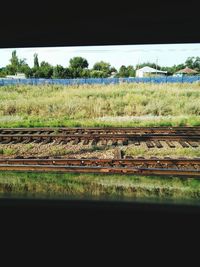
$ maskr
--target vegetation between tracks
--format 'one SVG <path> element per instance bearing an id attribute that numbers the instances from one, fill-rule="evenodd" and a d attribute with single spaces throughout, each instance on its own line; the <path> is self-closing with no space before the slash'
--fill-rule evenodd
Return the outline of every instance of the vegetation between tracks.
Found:
<path id="1" fill-rule="evenodd" d="M 2 158 L 10 156 L 14 157 L 19 156 L 30 157 L 35 156 L 33 157 L 51 156 L 49 157 L 59 156 L 68 158 L 69 157 L 79 158 L 84 157 L 89 158 L 87 157 L 114 158 L 115 147 L 110 145 L 111 146 L 97 145 L 84 145 L 80 144 L 76 145 L 67 144 L 63 145 L 51 144 L 32 144 L 0 144 L 0 158 Z M 177 144 L 175 148 L 170 148 L 165 144 L 162 149 L 154 147 L 149 149 L 144 143 L 139 146 L 132 145 L 124 146 L 119 146 L 119 147 L 123 153 L 123 156 L 130 156 L 137 157 L 142 156 L 148 158 L 154 156 L 161 157 L 161 158 L 166 156 L 175 158 L 180 157 L 186 157 L 190 158 L 195 157 L 200 157 L 200 151 L 199 147 L 194 148 L 190 147 L 188 148 L 184 148 Z"/>
<path id="2" fill-rule="evenodd" d="M 0 88 L 0 127 L 41 127 L 50 126 L 89 127 L 96 126 L 100 127 L 113 126 L 195 126 L 200 125 L 200 88 L 198 84 L 128 84 L 124 83 L 119 85 L 87 85 L 65 86 L 52 85 L 38 86 L 9 86 Z"/>
<path id="3" fill-rule="evenodd" d="M 61 196 L 65 197 L 72 196 L 79 198 L 93 196 L 107 198 L 105 199 L 123 197 L 132 199 L 141 197 L 150 198 L 157 198 L 155 197 L 174 199 L 200 199 L 200 181 L 196 179 L 186 179 L 154 176 L 154 177 L 118 175 L 76 174 L 30 173 L 0 172 L 0 193 L 4 193 L 33 194 L 40 194 L 45 197 L 49 196 L 52 197 Z"/>

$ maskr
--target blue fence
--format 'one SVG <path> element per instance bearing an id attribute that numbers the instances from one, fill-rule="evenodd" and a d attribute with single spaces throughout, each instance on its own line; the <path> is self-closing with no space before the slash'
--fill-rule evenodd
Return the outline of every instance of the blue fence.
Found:
<path id="1" fill-rule="evenodd" d="M 66 85 L 91 84 L 109 84 L 130 83 L 191 83 L 200 81 L 200 76 L 187 76 L 179 77 L 171 76 L 168 76 L 164 77 L 153 77 L 137 78 L 138 77 L 131 78 L 90 78 L 82 79 L 84 78 L 74 79 L 22 79 L 0 79 L 0 86 L 9 85 L 18 85 L 22 84 L 27 85 L 35 85 L 56 84 Z"/>

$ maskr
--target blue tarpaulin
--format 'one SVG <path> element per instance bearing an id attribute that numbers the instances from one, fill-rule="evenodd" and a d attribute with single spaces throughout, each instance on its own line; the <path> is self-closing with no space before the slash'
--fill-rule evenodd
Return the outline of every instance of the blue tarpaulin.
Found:
<path id="1" fill-rule="evenodd" d="M 185 76 L 181 77 L 169 76 L 165 76 L 163 77 L 146 77 L 140 78 L 136 77 L 130 78 L 88 78 L 66 79 L 38 79 L 34 78 L 22 79 L 0 79 L 0 86 L 9 85 L 18 85 L 22 84 L 27 85 L 37 85 L 54 84 L 69 85 L 90 84 L 109 84 L 130 83 L 191 83 L 195 82 L 200 81 L 200 76 Z"/>

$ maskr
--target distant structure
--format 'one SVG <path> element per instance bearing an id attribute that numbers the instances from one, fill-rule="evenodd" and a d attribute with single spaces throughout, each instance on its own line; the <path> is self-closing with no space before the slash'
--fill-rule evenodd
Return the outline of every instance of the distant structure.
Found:
<path id="1" fill-rule="evenodd" d="M 114 71 L 112 73 L 111 71 L 111 75 L 107 78 L 114 78 L 116 74 L 116 72 Z"/>
<path id="2" fill-rule="evenodd" d="M 24 73 L 16 73 L 16 75 L 7 75 L 6 78 L 9 79 L 26 79 L 26 77 Z"/>
<path id="3" fill-rule="evenodd" d="M 195 75 L 199 73 L 197 71 L 187 67 L 185 68 L 180 70 L 176 72 L 175 72 L 173 76 L 181 77 L 187 75 Z"/>
<path id="4" fill-rule="evenodd" d="M 167 74 L 167 71 L 161 71 L 148 66 L 146 66 L 140 69 L 136 70 L 136 77 L 141 77 L 139 78 L 146 77 L 159 76 L 163 76 Z"/>

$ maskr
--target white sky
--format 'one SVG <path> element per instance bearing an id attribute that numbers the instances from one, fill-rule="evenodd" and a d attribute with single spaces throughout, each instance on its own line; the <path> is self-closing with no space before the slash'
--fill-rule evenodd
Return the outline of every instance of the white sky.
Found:
<path id="1" fill-rule="evenodd" d="M 136 64 L 146 62 L 156 62 L 156 58 L 159 66 L 171 66 L 175 64 L 179 64 L 184 63 L 187 58 L 193 56 L 200 56 L 200 44 L 178 44 L 156 45 L 129 45 L 101 46 L 92 46 L 60 47 L 34 48 L 18 48 L 0 49 L 0 67 L 3 67 L 9 64 L 9 60 L 11 57 L 12 50 L 16 50 L 19 58 L 26 58 L 29 65 L 31 68 L 33 65 L 33 54 L 36 53 L 38 54 L 39 62 L 44 61 L 48 62 L 54 66 L 59 64 L 65 67 L 69 66 L 69 61 L 71 57 L 80 56 L 86 58 L 89 64 L 89 68 L 93 67 L 94 63 L 102 60 L 110 63 L 110 64 L 118 69 L 122 65 L 126 66 L 131 65 L 135 66 Z"/>

